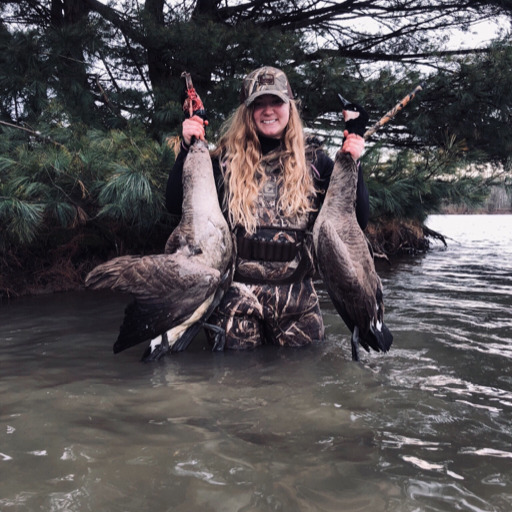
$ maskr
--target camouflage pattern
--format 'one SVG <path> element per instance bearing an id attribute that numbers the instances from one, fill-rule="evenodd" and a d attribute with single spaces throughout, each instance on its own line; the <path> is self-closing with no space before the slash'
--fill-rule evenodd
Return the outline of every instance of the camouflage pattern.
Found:
<path id="1" fill-rule="evenodd" d="M 270 261 L 237 257 L 235 280 L 210 318 L 208 322 L 223 328 L 226 333 L 226 349 L 243 350 L 265 344 L 274 344 L 282 346 L 301 346 L 324 339 L 324 327 L 317 294 L 312 281 L 314 270 L 312 240 L 310 233 L 314 219 L 309 213 L 291 219 L 284 216 L 277 207 L 282 185 L 279 151 L 274 151 L 263 161 L 266 180 L 258 199 L 257 212 L 260 228 L 256 234 L 248 237 L 256 240 L 279 241 L 299 244 L 300 250 L 291 261 Z M 316 198 L 312 198 L 312 204 L 315 205 Z"/>
<path id="2" fill-rule="evenodd" d="M 288 285 L 249 285 L 235 282 L 228 290 L 219 306 L 210 317 L 208 322 L 223 328 L 226 333 L 225 349 L 238 350 L 252 349 L 264 344 L 295 347 L 305 346 L 315 341 L 324 341 L 324 326 L 319 305 L 319 301 L 311 278 Z M 213 343 L 210 331 L 206 331 L 208 338 Z"/>
<path id="3" fill-rule="evenodd" d="M 256 70 L 247 75 L 242 84 L 241 97 L 241 102 L 248 106 L 259 96 L 266 94 L 272 94 L 281 98 L 283 102 L 288 103 L 290 99 L 293 99 L 293 94 L 285 73 L 277 68 L 266 66 Z"/>
<path id="4" fill-rule="evenodd" d="M 255 242 L 260 240 L 293 244 L 297 244 L 302 248 L 291 261 L 265 261 L 261 259 L 245 259 L 239 256 L 236 263 L 236 279 L 243 282 L 277 283 L 293 276 L 294 280 L 299 280 L 307 276 L 311 277 L 314 273 L 313 254 L 311 231 L 314 220 L 311 214 L 298 215 L 294 218 L 284 217 L 278 206 L 278 199 L 281 195 L 282 183 L 282 175 L 279 162 L 281 156 L 277 150 L 268 155 L 262 162 L 265 174 L 265 182 L 259 195 L 256 210 L 260 228 L 254 234 L 247 237 Z M 312 204 L 315 205 L 315 199 L 312 197 Z M 297 275 L 297 268 L 302 273 Z M 302 261 L 304 257 L 306 261 Z"/>

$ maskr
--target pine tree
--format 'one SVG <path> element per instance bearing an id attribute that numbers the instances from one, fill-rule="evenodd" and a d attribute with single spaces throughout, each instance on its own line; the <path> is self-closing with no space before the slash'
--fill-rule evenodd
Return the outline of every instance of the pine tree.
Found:
<path id="1" fill-rule="evenodd" d="M 470 31 L 472 23 L 512 14 L 507 2 L 461 0 L 359 2 L 220 2 L 216 0 L 120 2 L 109 4 L 94 0 L 22 0 L 1 2 L 0 43 L 0 257 L 7 267 L 31 263 L 41 254 L 73 255 L 72 260 L 99 255 L 160 250 L 171 225 L 163 205 L 164 185 L 173 157 L 165 140 L 180 133 L 182 118 L 183 71 L 190 72 L 209 112 L 208 138 L 213 141 L 220 125 L 238 104 L 241 77 L 258 66 L 272 64 L 287 71 L 308 130 L 324 138 L 326 146 L 334 152 L 343 131 L 338 94 L 364 105 L 374 123 L 419 82 L 425 87 L 414 101 L 370 140 L 364 164 L 371 200 L 373 223 L 385 220 L 414 221 L 419 228 L 427 215 L 448 203 L 478 204 L 493 184 L 502 183 L 510 187 L 511 51 L 508 34 L 487 47 L 462 50 L 445 48 L 445 35 L 455 27 Z M 373 20 L 379 30 L 371 30 L 357 19 Z M 489 167 L 495 171 L 491 175 L 475 172 Z"/>

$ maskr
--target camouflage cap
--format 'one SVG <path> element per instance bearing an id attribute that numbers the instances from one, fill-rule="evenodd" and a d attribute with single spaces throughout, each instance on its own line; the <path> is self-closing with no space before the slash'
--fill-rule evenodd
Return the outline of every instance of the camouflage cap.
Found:
<path id="1" fill-rule="evenodd" d="M 245 103 L 247 107 L 258 97 L 267 94 L 277 95 L 283 102 L 288 103 L 293 97 L 292 91 L 285 73 L 277 68 L 267 66 L 255 70 L 246 76 L 243 82 L 241 90 L 241 103 Z"/>

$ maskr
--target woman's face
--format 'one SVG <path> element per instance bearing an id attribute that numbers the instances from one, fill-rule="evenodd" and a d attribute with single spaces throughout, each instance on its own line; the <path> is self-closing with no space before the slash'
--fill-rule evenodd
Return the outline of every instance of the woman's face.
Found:
<path id="1" fill-rule="evenodd" d="M 255 123 L 258 134 L 271 138 L 277 139 L 281 138 L 288 123 L 290 115 L 290 107 L 289 103 L 285 103 L 277 96 L 270 94 L 266 94 L 256 98 L 253 103 L 253 119 Z"/>

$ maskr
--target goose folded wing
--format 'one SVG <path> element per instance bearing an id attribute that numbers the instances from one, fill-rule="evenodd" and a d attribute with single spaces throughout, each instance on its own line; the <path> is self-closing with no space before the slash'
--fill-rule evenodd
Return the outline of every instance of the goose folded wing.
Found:
<path id="1" fill-rule="evenodd" d="M 345 244 L 341 239 L 331 221 L 324 221 L 320 227 L 319 231 L 317 253 L 318 266 L 324 283 L 335 308 L 346 324 L 348 328 L 352 331 L 354 327 L 354 320 L 353 313 L 349 307 L 357 298 L 356 294 L 358 287 L 357 275 L 353 264 Z"/>

